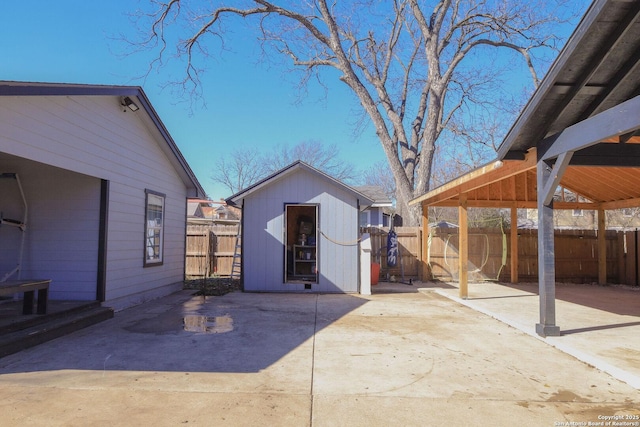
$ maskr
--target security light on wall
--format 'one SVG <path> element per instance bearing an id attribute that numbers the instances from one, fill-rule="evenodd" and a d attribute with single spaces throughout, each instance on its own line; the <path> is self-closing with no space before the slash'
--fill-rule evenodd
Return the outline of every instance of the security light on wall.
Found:
<path id="1" fill-rule="evenodd" d="M 123 97 L 121 102 L 122 106 L 127 107 L 132 111 L 136 111 L 139 110 L 139 106 L 129 97 Z"/>

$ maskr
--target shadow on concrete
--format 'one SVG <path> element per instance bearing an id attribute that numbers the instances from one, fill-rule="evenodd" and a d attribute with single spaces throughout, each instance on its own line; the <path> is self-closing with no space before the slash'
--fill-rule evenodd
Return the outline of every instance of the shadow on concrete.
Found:
<path id="1" fill-rule="evenodd" d="M 617 324 L 594 326 L 592 327 L 578 328 L 569 330 L 565 330 L 561 331 L 561 335 L 567 335 L 594 331 L 612 329 L 628 327 L 636 326 L 640 326 L 640 322 L 630 322 Z"/>
<path id="2" fill-rule="evenodd" d="M 319 294 L 294 294 L 232 293 L 219 297 L 192 296 L 190 292 L 182 292 L 116 313 L 115 318 L 37 347 L 0 359 L 0 374 L 35 371 L 93 370 L 256 373 L 280 362 L 286 370 L 286 358 L 293 353 L 312 360 L 315 333 L 366 303 L 366 299 L 350 295 L 331 294 L 331 304 L 326 304 L 322 314 L 322 321 L 318 321 L 318 300 L 330 296 Z"/>
<path id="3" fill-rule="evenodd" d="M 413 283 L 389 282 L 380 282 L 377 284 L 371 286 L 371 290 L 372 294 L 382 294 L 405 293 L 417 293 L 422 284 Z"/>
<path id="4" fill-rule="evenodd" d="M 538 296 L 536 295 L 531 294 L 533 295 L 506 295 L 502 296 L 482 297 L 472 297 L 466 298 L 469 300 L 481 300 L 502 299 L 523 298 L 533 298 Z"/>
<path id="5" fill-rule="evenodd" d="M 630 287 L 620 286 L 605 286 L 585 284 L 570 284 L 558 283 L 556 286 L 556 299 L 616 314 L 634 316 L 640 317 L 640 291 Z M 500 285 L 532 293 L 538 295 L 538 283 L 522 283 L 516 284 L 500 283 Z"/>

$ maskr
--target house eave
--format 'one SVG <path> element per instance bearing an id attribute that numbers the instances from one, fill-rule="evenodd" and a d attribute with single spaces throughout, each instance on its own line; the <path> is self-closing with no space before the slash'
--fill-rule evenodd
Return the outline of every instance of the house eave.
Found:
<path id="1" fill-rule="evenodd" d="M 53 83 L 8 81 L 0 81 L 0 96 L 110 96 L 119 98 L 125 96 L 134 97 L 138 104 L 145 112 L 166 144 L 163 148 L 179 173 L 187 188 L 187 197 L 206 197 L 205 191 L 155 110 L 141 87 L 135 86 L 97 85 L 87 84 Z"/>

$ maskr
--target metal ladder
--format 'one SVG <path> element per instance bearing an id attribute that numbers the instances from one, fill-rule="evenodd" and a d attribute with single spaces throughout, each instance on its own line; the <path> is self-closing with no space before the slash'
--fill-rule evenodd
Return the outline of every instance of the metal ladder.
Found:
<path id="1" fill-rule="evenodd" d="M 230 276 L 230 280 L 241 280 L 241 270 L 242 266 L 241 259 L 242 241 L 241 232 L 241 227 L 239 224 L 238 229 L 238 233 L 236 238 L 236 242 L 232 262 L 232 267 Z"/>

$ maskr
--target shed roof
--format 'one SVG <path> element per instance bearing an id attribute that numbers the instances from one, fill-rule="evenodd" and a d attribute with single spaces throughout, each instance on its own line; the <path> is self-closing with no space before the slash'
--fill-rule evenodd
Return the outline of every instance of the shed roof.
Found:
<path id="1" fill-rule="evenodd" d="M 193 191 L 192 197 L 206 197 L 205 191 L 155 110 L 141 87 L 137 86 L 96 85 L 86 84 L 54 83 L 25 82 L 11 81 L 0 81 L 0 96 L 112 96 L 118 98 L 126 97 L 135 98 L 136 104 L 140 106 L 161 136 L 165 143 L 161 147 L 188 188 Z"/>
<path id="2" fill-rule="evenodd" d="M 258 182 L 242 190 L 226 199 L 227 204 L 236 205 L 242 200 L 250 195 L 260 191 L 274 183 L 300 170 L 306 171 L 315 175 L 320 179 L 332 185 L 339 187 L 359 200 L 361 209 L 371 206 L 374 202 L 371 198 L 364 194 L 338 180 L 315 168 L 302 161 L 296 161 Z"/>
<path id="3" fill-rule="evenodd" d="M 629 114 L 628 106 L 640 93 L 640 1 L 595 0 L 590 7 L 536 91 L 519 116 L 498 149 L 498 159 L 412 200 L 409 204 L 444 205 L 455 205 L 460 194 L 466 193 L 469 206 L 488 207 L 536 207 L 537 192 L 536 173 L 536 159 L 552 146 L 559 134 L 582 124 L 579 137 L 590 138 L 584 134 L 589 130 L 584 124 L 587 119 L 595 119 L 594 124 L 607 125 L 606 117 Z M 597 140 L 585 148 L 575 152 L 559 184 L 586 199 L 590 202 L 554 202 L 555 208 L 595 208 L 614 209 L 640 205 L 640 139 L 638 129 L 614 129 L 610 130 L 612 137 Z"/>

